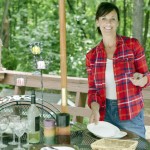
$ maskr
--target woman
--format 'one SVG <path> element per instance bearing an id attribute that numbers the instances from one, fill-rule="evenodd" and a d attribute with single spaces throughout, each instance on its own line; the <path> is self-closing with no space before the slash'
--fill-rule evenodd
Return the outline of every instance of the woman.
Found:
<path id="1" fill-rule="evenodd" d="M 141 91 L 145 87 L 150 85 L 150 75 L 146 61 L 145 57 L 144 50 L 140 44 L 137 39 L 123 36 L 117 35 L 117 29 L 119 25 L 120 17 L 118 8 L 114 4 L 106 2 L 102 2 L 99 6 L 96 13 L 96 23 L 98 31 L 102 37 L 102 41 L 95 47 L 87 53 L 86 58 L 86 64 L 87 68 L 89 89 L 88 94 L 88 104 L 92 111 L 90 122 L 94 122 L 96 123 L 100 120 L 104 120 L 109 122 L 119 127 L 133 132 L 141 136 L 141 137 L 145 137 L 145 130 L 143 112 L 143 99 Z"/>

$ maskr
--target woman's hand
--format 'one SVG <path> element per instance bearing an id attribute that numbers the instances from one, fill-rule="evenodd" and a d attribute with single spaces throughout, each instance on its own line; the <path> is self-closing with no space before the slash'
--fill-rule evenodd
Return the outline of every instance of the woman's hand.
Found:
<path id="1" fill-rule="evenodd" d="M 143 76 L 143 74 L 139 73 L 134 73 L 133 77 L 129 79 L 131 80 L 129 81 L 131 81 L 133 85 L 143 87 L 147 84 L 148 80 L 147 76 Z"/>
<path id="2" fill-rule="evenodd" d="M 90 123 L 93 123 L 98 124 L 98 123 L 100 116 L 99 112 L 98 111 L 96 112 L 97 111 L 93 112 L 92 113 L 90 117 Z"/>
<path id="3" fill-rule="evenodd" d="M 92 112 L 91 116 L 90 117 L 90 123 L 94 123 L 97 124 L 99 120 L 100 116 L 99 112 L 99 108 L 100 108 L 98 103 L 96 102 L 92 102 L 91 106 Z"/>

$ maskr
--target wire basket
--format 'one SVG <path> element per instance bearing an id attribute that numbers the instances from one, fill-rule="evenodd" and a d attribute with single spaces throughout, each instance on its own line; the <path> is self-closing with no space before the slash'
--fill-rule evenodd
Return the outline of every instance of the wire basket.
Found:
<path id="1" fill-rule="evenodd" d="M 131 140 L 127 140 L 113 139 L 101 139 L 99 140 L 98 140 L 94 142 L 91 144 L 92 150 L 135 150 L 138 144 L 138 141 Z"/>

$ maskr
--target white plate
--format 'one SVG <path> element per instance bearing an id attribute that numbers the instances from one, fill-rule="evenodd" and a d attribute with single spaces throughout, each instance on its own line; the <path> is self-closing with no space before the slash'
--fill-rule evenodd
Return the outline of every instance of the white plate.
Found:
<path id="1" fill-rule="evenodd" d="M 87 125 L 87 129 L 92 133 L 98 137 L 103 138 L 109 138 L 114 136 L 118 133 L 120 133 L 120 132 L 119 128 L 110 123 L 109 123 L 105 121 L 99 121 L 98 124 L 92 123 Z"/>
<path id="2" fill-rule="evenodd" d="M 127 132 L 121 131 L 119 132 L 112 137 L 111 138 L 117 139 L 122 138 L 127 135 Z"/>
<path id="3" fill-rule="evenodd" d="M 48 147 L 44 147 L 39 150 L 55 150 L 53 148 L 56 148 L 58 150 L 75 150 L 75 149 L 70 147 L 64 146 L 52 146 L 54 147 L 52 148 Z"/>

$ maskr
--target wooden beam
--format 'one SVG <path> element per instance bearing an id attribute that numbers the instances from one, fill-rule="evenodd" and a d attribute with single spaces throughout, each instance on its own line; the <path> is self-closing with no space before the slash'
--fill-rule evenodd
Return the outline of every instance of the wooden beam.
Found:
<path id="1" fill-rule="evenodd" d="M 61 69 L 61 83 L 62 99 L 62 103 L 61 101 L 62 107 L 62 112 L 68 112 L 67 103 L 67 94 L 66 96 L 67 92 L 67 72 L 66 57 L 66 23 L 65 4 L 65 0 L 59 0 L 59 9 L 60 25 L 60 59 L 61 65 L 60 63 Z"/>
<path id="2" fill-rule="evenodd" d="M 0 81 L 0 84 L 15 85 L 15 80 L 16 76 L 22 75 L 22 76 L 26 78 L 26 87 L 30 87 L 39 88 L 41 87 L 41 83 L 40 81 L 41 77 L 37 75 L 35 75 L 29 72 L 21 72 L 17 71 L 5 70 L 6 71 L 2 71 L 5 75 L 4 79 Z M 88 89 L 87 82 L 87 78 L 71 77 L 67 77 L 67 90 L 71 92 L 76 92 L 78 91 L 82 93 L 87 93 Z M 45 89 L 60 90 L 61 90 L 61 77 L 56 75 L 53 75 L 43 74 L 43 86 Z"/>

